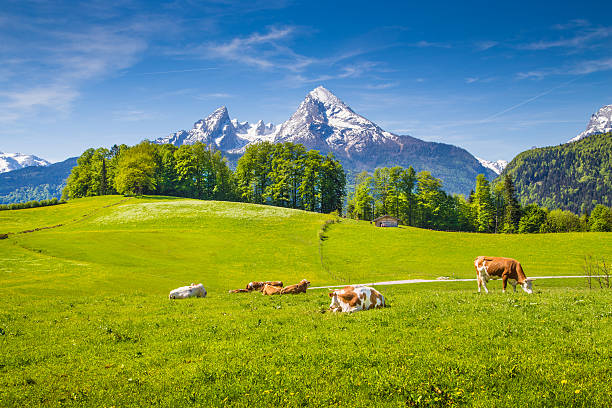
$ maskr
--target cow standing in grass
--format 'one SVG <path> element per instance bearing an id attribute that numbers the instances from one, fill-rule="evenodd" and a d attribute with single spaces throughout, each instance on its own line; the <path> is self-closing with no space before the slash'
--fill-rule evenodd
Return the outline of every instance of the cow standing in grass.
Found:
<path id="1" fill-rule="evenodd" d="M 169 299 L 183 299 L 191 297 L 206 297 L 207 293 L 204 287 L 201 283 L 197 285 L 193 283 L 191 285 L 182 287 L 172 290 L 169 294 Z"/>
<path id="2" fill-rule="evenodd" d="M 484 287 L 485 292 L 489 293 L 486 284 L 490 279 L 502 279 L 503 291 L 505 294 L 508 280 L 516 293 L 516 285 L 519 284 L 526 293 L 533 294 L 532 281 L 527 279 L 520 263 L 514 259 L 499 257 L 480 256 L 475 259 L 474 264 L 477 272 L 478 292 L 481 293 L 481 286 Z"/>
<path id="3" fill-rule="evenodd" d="M 375 289 L 367 286 L 347 286 L 341 289 L 337 289 L 329 293 L 331 300 L 329 310 L 333 312 L 346 312 L 350 313 L 358 311 L 385 307 L 385 300 L 383 295 Z"/>

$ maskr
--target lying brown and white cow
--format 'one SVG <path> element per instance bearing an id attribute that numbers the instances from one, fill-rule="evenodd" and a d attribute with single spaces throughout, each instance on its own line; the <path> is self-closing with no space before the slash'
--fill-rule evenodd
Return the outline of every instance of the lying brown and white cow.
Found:
<path id="1" fill-rule="evenodd" d="M 207 293 L 204 287 L 201 283 L 197 285 L 193 283 L 191 285 L 182 287 L 172 290 L 169 294 L 169 299 L 183 299 L 191 297 L 206 297 Z"/>
<path id="2" fill-rule="evenodd" d="M 367 310 L 375 308 L 381 308 L 385 306 L 385 300 L 383 295 L 375 289 L 367 286 L 347 286 L 341 289 L 336 289 L 328 294 L 332 298 L 329 310 L 333 312 L 346 312 L 350 313 L 363 310 Z"/>
<path id="3" fill-rule="evenodd" d="M 281 293 L 282 288 L 278 286 L 266 284 L 261 290 L 262 294 L 265 295 L 280 295 Z"/>
<path id="4" fill-rule="evenodd" d="M 475 259 L 474 264 L 477 272 L 478 292 L 481 293 L 481 286 L 484 287 L 485 292 L 489 293 L 486 284 L 490 279 L 502 279 L 503 291 L 505 294 L 508 280 L 516 293 L 516 285 L 519 284 L 526 293 L 533 294 L 532 281 L 527 278 L 519 262 L 511 258 L 480 256 Z"/>
<path id="5" fill-rule="evenodd" d="M 291 294 L 306 293 L 307 288 L 310 284 L 309 280 L 303 279 L 300 283 L 292 285 L 282 288 L 281 292 L 279 293 L 284 294 Z"/>
<path id="6" fill-rule="evenodd" d="M 248 291 L 253 291 L 257 290 L 261 291 L 265 285 L 267 285 L 280 287 L 284 286 L 282 281 L 252 281 L 254 282 L 249 282 L 246 287 L 247 292 Z"/>
<path id="7" fill-rule="evenodd" d="M 246 289 L 236 289 L 232 290 L 229 290 L 230 295 L 232 293 L 249 293 L 250 291 Z"/>

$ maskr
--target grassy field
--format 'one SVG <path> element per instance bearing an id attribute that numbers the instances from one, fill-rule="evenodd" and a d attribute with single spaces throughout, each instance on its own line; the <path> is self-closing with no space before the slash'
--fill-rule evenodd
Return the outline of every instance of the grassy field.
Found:
<path id="1" fill-rule="evenodd" d="M 330 301 L 325 290 L 311 290 L 305 295 L 266 298 L 257 293 L 229 295 L 226 290 L 243 286 L 253 279 L 281 279 L 289 284 L 307 278 L 315 285 L 395 279 L 474 276 L 471 260 L 480 253 L 513 256 L 522 261 L 528 276 L 581 274 L 582 255 L 612 256 L 609 234 L 560 234 L 517 236 L 445 233 L 413 229 L 375 229 L 368 224 L 345 220 L 331 225 L 320 242 L 318 233 L 328 216 L 261 206 L 153 197 L 138 199 L 106 197 L 73 201 L 60 206 L 0 213 L 0 233 L 12 232 L 8 239 L 0 241 L 0 406 L 184 406 L 483 406 L 609 406 L 612 381 L 612 290 L 588 290 L 583 279 L 537 281 L 535 295 L 501 293 L 499 282 L 490 284 L 491 295 L 477 295 L 475 282 L 451 282 L 378 287 L 392 307 L 350 315 L 324 313 Z M 193 282 L 203 282 L 209 293 L 206 299 L 167 300 L 168 290 Z M 62 227 L 21 234 L 15 232 L 58 224 Z"/>

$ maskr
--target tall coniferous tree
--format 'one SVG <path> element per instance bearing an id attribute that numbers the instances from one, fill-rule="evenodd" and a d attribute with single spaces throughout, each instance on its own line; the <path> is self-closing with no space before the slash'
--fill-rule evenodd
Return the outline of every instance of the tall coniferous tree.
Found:
<path id="1" fill-rule="evenodd" d="M 521 210 L 517 199 L 514 185 L 511 178 L 508 174 L 505 174 L 503 184 L 503 195 L 505 207 L 504 216 L 503 232 L 508 233 L 515 233 L 518 231 L 518 227 L 521 216 Z"/>
<path id="2" fill-rule="evenodd" d="M 494 208 L 490 188 L 490 184 L 483 174 L 478 174 L 476 181 L 476 186 L 473 203 L 476 210 L 476 224 L 478 232 L 492 232 L 494 225 Z"/>

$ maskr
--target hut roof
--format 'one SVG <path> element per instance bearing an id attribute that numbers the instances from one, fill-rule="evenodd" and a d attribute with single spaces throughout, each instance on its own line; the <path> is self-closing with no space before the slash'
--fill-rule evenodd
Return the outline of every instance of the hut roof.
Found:
<path id="1" fill-rule="evenodd" d="M 389 218 L 394 220 L 399 221 L 399 219 L 386 214 L 384 215 L 383 215 L 373 220 L 375 222 L 381 220 L 385 218 Z"/>

